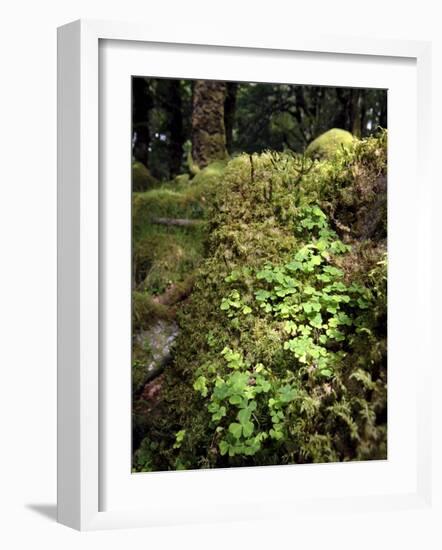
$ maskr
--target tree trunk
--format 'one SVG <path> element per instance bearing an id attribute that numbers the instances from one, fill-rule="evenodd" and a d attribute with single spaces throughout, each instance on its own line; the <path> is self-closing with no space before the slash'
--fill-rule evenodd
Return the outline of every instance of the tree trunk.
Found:
<path id="1" fill-rule="evenodd" d="M 228 82 L 227 85 L 226 96 L 224 104 L 224 119 L 226 139 L 226 148 L 229 154 L 233 153 L 232 152 L 232 146 L 233 130 L 236 106 L 236 98 L 238 86 L 238 83 L 234 82 Z"/>
<path id="2" fill-rule="evenodd" d="M 226 143 L 226 138 L 224 118 L 224 103 L 226 95 L 226 83 L 219 81 L 196 80 L 194 83 L 193 96 L 192 125 L 192 154 L 193 160 L 201 169 L 213 161 L 227 158 Z"/>
<path id="3" fill-rule="evenodd" d="M 352 89 L 351 94 L 351 131 L 353 135 L 359 138 L 361 137 L 361 111 L 360 106 L 361 98 L 361 94 L 359 89 Z"/>
<path id="4" fill-rule="evenodd" d="M 135 159 L 141 162 L 148 168 L 148 151 L 150 142 L 149 123 L 149 112 L 153 105 L 152 98 L 150 93 L 149 86 L 145 78 L 135 76 L 132 80 L 132 99 L 133 121 L 132 134 L 133 132 L 133 155 Z"/>
<path id="5" fill-rule="evenodd" d="M 183 152 L 184 137 L 183 128 L 182 103 L 180 86 L 181 86 L 180 80 L 170 80 L 169 94 L 170 116 L 169 120 L 170 142 L 169 146 L 170 160 L 169 159 L 170 173 L 171 177 L 173 177 L 181 172 L 181 167 Z"/>
<path id="6" fill-rule="evenodd" d="M 348 125 L 347 119 L 348 121 L 349 94 L 346 89 L 342 88 L 336 88 L 336 96 L 339 103 L 333 121 L 333 127 L 343 129 L 351 130 Z"/>
<path id="7" fill-rule="evenodd" d="M 386 92 L 382 90 L 380 95 L 381 97 L 381 107 L 379 119 L 379 124 L 382 128 L 386 129 L 387 127 L 387 97 L 384 98 L 383 95 Z"/>

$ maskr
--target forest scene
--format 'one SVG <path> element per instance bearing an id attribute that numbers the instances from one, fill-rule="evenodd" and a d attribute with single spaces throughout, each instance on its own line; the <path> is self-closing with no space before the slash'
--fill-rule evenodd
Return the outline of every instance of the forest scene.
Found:
<path id="1" fill-rule="evenodd" d="M 281 84 L 132 77 L 132 472 L 377 460 L 387 459 L 387 90 Z"/>

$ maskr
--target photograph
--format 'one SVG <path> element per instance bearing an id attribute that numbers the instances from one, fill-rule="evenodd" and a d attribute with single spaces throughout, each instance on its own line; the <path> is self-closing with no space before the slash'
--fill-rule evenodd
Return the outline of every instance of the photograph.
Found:
<path id="1" fill-rule="evenodd" d="M 387 89 L 331 87 L 321 85 L 166 78 L 139 75 L 131 77 L 132 129 L 126 145 L 131 148 L 132 198 L 131 314 L 132 473 L 381 460 L 387 460 L 387 220 Z"/>

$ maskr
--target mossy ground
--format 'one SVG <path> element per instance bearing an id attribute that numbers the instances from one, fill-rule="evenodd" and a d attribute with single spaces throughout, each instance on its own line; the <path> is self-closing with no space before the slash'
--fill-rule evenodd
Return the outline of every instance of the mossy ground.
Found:
<path id="1" fill-rule="evenodd" d="M 153 319 L 175 314 L 180 328 L 172 365 L 166 369 L 162 383 L 162 397 L 155 409 L 142 417 L 143 439 L 134 456 L 134 470 L 139 471 L 372 459 L 386 457 L 386 213 L 386 158 L 386 132 L 377 137 L 353 143 L 350 148 L 337 148 L 330 157 L 310 161 L 292 154 L 241 155 L 210 173 L 203 170 L 190 182 L 176 182 L 134 196 L 134 252 L 138 289 L 134 296 L 134 322 L 138 329 Z M 268 265 L 277 272 L 307 246 L 316 246 L 319 238 L 315 228 L 300 231 L 301 211 L 318 207 L 325 215 L 330 238 L 342 243 L 342 253 L 324 253 L 323 264 L 342 273 L 341 286 L 362 288 L 370 298 L 370 308 L 343 305 L 343 314 L 354 319 L 354 325 L 344 327 L 345 340 L 331 341 L 325 346 L 333 359 L 333 373 L 320 377 L 314 364 L 306 365 L 290 352 L 286 320 L 260 306 L 255 295 L 265 287 L 256 275 Z M 213 405 L 217 386 L 231 379 L 233 365 L 227 361 L 225 349 L 233 350 L 239 356 L 237 370 L 248 374 L 244 391 L 252 396 L 262 368 L 270 383 L 269 393 L 257 395 L 253 423 L 257 442 L 237 447 L 238 451 L 226 452 L 229 426 L 236 422 L 237 406 L 227 403 L 218 420 L 214 420 Z M 182 284 L 191 279 L 192 292 L 172 308 L 155 302 L 155 295 L 166 292 L 169 285 Z M 206 224 L 197 228 L 163 228 L 151 223 L 156 216 L 204 219 Z M 325 275 L 313 269 L 304 276 L 303 288 L 310 292 L 312 277 Z M 275 421 L 277 399 L 286 404 L 276 412 L 285 419 Z M 231 300 L 233 315 L 222 304 Z M 322 292 L 322 283 L 315 289 Z"/>
<path id="2" fill-rule="evenodd" d="M 158 185 L 158 181 L 152 176 L 150 172 L 147 168 L 142 162 L 138 161 L 133 161 L 132 166 L 132 187 L 134 191 L 144 191 L 157 185 Z"/>
<path id="3" fill-rule="evenodd" d="M 170 326 L 174 323 L 179 302 L 190 293 L 196 271 L 203 260 L 208 232 L 206 218 L 207 205 L 216 185 L 216 179 L 223 170 L 224 164 L 216 163 L 200 171 L 197 177 L 192 180 L 186 175 L 179 176 L 173 181 L 155 185 L 147 191 L 133 193 L 132 218 L 133 222 L 132 239 L 132 276 L 133 292 L 132 296 L 133 362 L 133 391 L 139 391 L 145 382 L 146 366 L 152 359 L 152 348 L 147 340 L 139 337 L 144 331 L 155 330 L 155 326 L 166 322 Z M 170 226 L 158 223 L 158 219 L 188 219 L 200 222 L 195 225 L 186 227 Z"/>

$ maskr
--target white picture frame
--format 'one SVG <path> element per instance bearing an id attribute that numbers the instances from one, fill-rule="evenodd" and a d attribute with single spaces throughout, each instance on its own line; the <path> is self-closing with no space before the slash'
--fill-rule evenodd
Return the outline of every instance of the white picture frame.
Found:
<path id="1" fill-rule="evenodd" d="M 99 184 L 100 134 L 99 116 L 100 110 L 100 41 L 123 41 L 127 44 L 167 44 L 176 47 L 229 48 L 230 55 L 241 52 L 268 52 L 281 56 L 288 52 L 302 52 L 314 55 L 378 58 L 394 63 L 407 58 L 415 64 L 417 88 L 416 160 L 419 177 L 416 198 L 419 208 L 416 222 L 419 248 L 419 266 L 414 274 L 413 307 L 427 313 L 431 308 L 430 265 L 431 236 L 430 223 L 431 186 L 428 173 L 429 127 L 431 114 L 430 81 L 430 43 L 338 37 L 281 37 L 278 43 L 269 44 L 261 37 L 204 37 L 202 33 L 194 42 L 183 30 L 181 35 L 168 36 L 142 25 L 93 21 L 76 21 L 60 28 L 58 32 L 58 342 L 58 522 L 82 530 L 159 525 L 188 522 L 267 517 L 266 499 L 274 504 L 275 495 L 239 500 L 227 508 L 222 500 L 218 505 L 196 500 L 185 509 L 181 506 L 145 506 L 129 507 L 125 502 L 104 511 L 100 486 L 103 482 L 103 449 L 102 416 L 106 411 L 101 402 L 107 398 L 102 395 L 100 351 L 101 323 L 100 312 L 102 272 L 100 222 L 101 197 Z M 430 429 L 431 404 L 428 395 L 431 372 L 431 348 L 429 344 L 429 315 L 421 315 L 414 329 L 419 338 L 419 375 L 412 386 L 416 399 L 414 422 L 416 439 L 414 468 L 416 481 L 412 490 L 353 495 L 333 494 L 297 499 L 288 494 L 281 494 L 279 506 L 272 507 L 278 516 L 324 510 L 332 506 L 343 513 L 356 506 L 365 511 L 428 506 L 431 499 L 431 452 Z M 253 475 L 243 469 L 232 469 L 228 474 L 235 483 L 251 483 L 260 475 L 270 486 L 273 482 L 284 483 L 286 470 L 254 468 Z M 167 486 L 183 482 L 182 489 L 201 486 L 201 472 L 168 472 Z M 228 476 L 226 471 L 217 471 L 218 483 Z M 158 476 L 150 478 L 157 486 L 163 482 Z M 362 475 L 355 469 L 353 476 Z"/>

